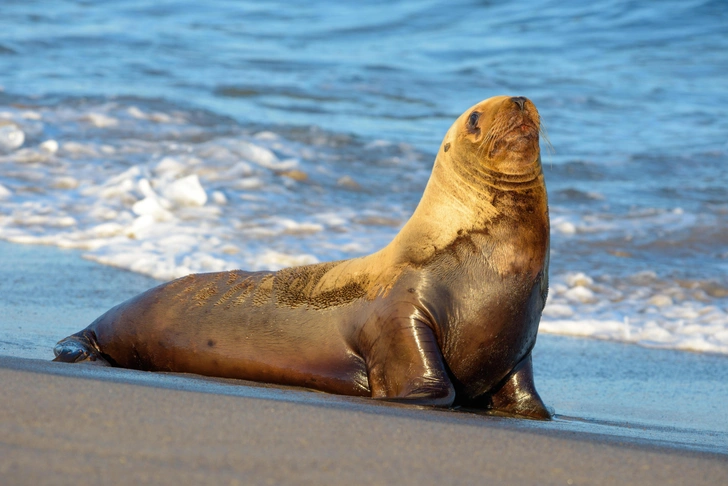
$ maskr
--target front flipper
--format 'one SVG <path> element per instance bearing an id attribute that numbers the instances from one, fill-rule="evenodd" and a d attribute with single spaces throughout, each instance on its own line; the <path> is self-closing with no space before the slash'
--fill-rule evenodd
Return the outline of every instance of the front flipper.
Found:
<path id="1" fill-rule="evenodd" d="M 455 397 L 455 392 L 444 365 L 443 359 L 434 334 L 431 329 L 414 315 L 392 318 L 383 326 L 369 348 L 366 358 L 370 386 L 373 398 L 410 404 L 447 407 L 451 405 Z"/>
<path id="2" fill-rule="evenodd" d="M 510 374 L 493 391 L 475 399 L 472 404 L 480 408 L 486 408 L 497 414 L 523 417 L 541 420 L 550 420 L 553 414 L 545 405 L 534 387 L 531 353 L 519 362 Z"/>

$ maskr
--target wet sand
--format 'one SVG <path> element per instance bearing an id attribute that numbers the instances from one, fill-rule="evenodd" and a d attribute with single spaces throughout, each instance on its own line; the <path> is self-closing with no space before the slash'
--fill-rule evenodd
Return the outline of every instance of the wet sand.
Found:
<path id="1" fill-rule="evenodd" d="M 0 484 L 62 484 L 78 482 L 122 483 L 133 481 L 233 484 L 442 483 L 492 482 L 522 484 L 722 484 L 728 482 L 728 357 L 649 349 L 606 342 L 541 335 L 534 354 L 536 384 L 545 401 L 557 411 L 556 420 L 547 423 L 485 416 L 461 411 L 438 411 L 244 382 L 49 362 L 53 342 L 84 326 L 108 307 L 156 283 L 151 279 L 81 260 L 77 252 L 0 243 Z"/>

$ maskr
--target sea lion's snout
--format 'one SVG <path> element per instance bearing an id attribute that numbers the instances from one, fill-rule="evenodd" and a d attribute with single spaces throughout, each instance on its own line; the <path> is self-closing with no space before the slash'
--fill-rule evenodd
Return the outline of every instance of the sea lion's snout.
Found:
<path id="1" fill-rule="evenodd" d="M 525 107 L 525 103 L 529 100 L 528 99 L 524 97 L 519 96 L 517 97 L 511 97 L 511 101 L 515 103 L 521 111 L 524 111 Z"/>
<path id="2" fill-rule="evenodd" d="M 510 119 L 512 124 L 528 125 L 538 130 L 539 116 L 534 104 L 527 97 L 518 96 L 516 97 L 510 97 L 504 105 L 504 116 Z"/>
<path id="3" fill-rule="evenodd" d="M 520 96 L 514 97 L 503 97 L 497 106 L 493 120 L 486 138 L 492 140 L 489 147 L 488 156 L 491 160 L 498 161 L 507 165 L 516 164 L 510 169 L 515 169 L 524 163 L 529 164 L 537 159 L 539 150 L 540 117 L 534 104 L 527 98 Z"/>

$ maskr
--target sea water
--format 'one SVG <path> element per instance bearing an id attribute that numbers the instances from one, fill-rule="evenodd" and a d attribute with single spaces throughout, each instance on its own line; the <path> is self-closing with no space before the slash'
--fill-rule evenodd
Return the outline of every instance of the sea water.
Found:
<path id="1" fill-rule="evenodd" d="M 463 110 L 489 96 L 506 94 L 528 96 L 539 108 L 549 139 L 541 142 L 552 224 L 551 289 L 540 331 L 634 343 L 646 346 L 728 354 L 728 101 L 728 4 L 722 1 L 611 1 L 441 2 L 328 2 L 128 1 L 116 2 L 4 0 L 0 20 L 0 238 L 19 244 L 47 244 L 80 249 L 88 259 L 166 280 L 190 273 L 238 268 L 260 270 L 361 256 L 384 247 L 408 219 L 420 198 L 443 134 Z"/>

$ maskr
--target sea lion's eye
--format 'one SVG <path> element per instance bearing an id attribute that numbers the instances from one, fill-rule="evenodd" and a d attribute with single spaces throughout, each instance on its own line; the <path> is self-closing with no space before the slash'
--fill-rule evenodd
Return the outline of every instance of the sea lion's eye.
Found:
<path id="1" fill-rule="evenodd" d="M 477 125 L 480 115 L 480 113 L 476 112 L 472 112 L 469 117 L 468 122 L 469 127 L 473 129 L 477 127 Z"/>

